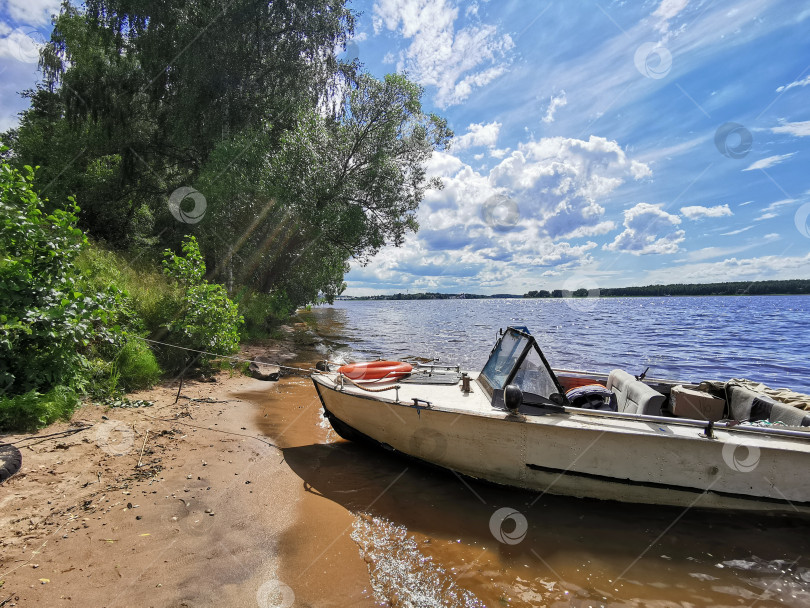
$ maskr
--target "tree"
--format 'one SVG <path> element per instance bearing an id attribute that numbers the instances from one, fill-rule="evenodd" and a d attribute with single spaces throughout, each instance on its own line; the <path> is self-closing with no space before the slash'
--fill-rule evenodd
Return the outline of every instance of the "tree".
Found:
<path id="1" fill-rule="evenodd" d="M 42 165 L 35 186 L 59 199 L 75 193 L 84 206 L 78 222 L 91 236 L 118 248 L 135 248 L 155 260 L 161 245 L 177 250 L 188 235 L 197 236 L 211 276 L 233 290 L 243 284 L 293 306 L 341 293 L 349 258 L 364 263 L 385 244 L 401 245 L 407 233 L 417 229 L 414 213 L 427 188 L 440 185 L 426 179 L 424 166 L 434 149 L 445 147 L 452 133 L 441 118 L 421 111 L 422 90 L 402 76 L 392 75 L 380 81 L 359 72 L 359 64 L 338 62 L 335 51 L 353 34 L 354 17 L 342 0 L 180 0 L 168 3 L 163 0 L 88 0 L 81 10 L 65 3 L 40 59 L 45 81 L 35 90 L 27 92 L 32 104 L 11 136 L 15 163 Z M 204 196 L 207 212 L 200 224 L 175 221 L 168 203 L 173 192 L 193 186 Z"/>
<path id="2" fill-rule="evenodd" d="M 175 189 L 193 183 L 212 151 L 232 134 L 273 122 L 276 138 L 294 125 L 299 110 L 318 106 L 331 90 L 351 80 L 356 66 L 338 63 L 333 52 L 352 33 L 354 17 L 341 0 L 256 1 L 183 0 L 167 3 L 161 0 L 89 0 L 82 11 L 65 2 L 55 22 L 51 42 L 44 48 L 40 63 L 45 80 L 38 89 L 26 93 L 33 102 L 11 140 L 18 163 L 43 166 L 34 186 L 49 189 L 57 200 L 73 193 L 83 202 L 80 226 L 117 247 L 139 242 L 132 237 L 161 233 L 162 242 L 176 247 L 189 228 L 171 217 L 166 200 Z"/>
<path id="3" fill-rule="evenodd" d="M 452 134 L 442 118 L 422 113 L 420 100 L 423 90 L 400 75 L 388 75 L 382 82 L 363 74 L 352 89 L 347 89 L 338 119 L 312 111 L 300 114 L 296 126 L 282 134 L 277 150 L 265 148 L 273 138 L 272 130 L 244 135 L 216 150 L 196 186 L 207 197 L 209 216 L 201 227 L 201 238 L 209 252 L 216 252 L 218 274 L 227 282 L 238 255 L 237 281 L 265 292 L 284 290 L 296 305 L 313 300 L 320 292 L 330 300 L 340 293 L 349 258 L 365 262 L 387 243 L 401 245 L 407 232 L 418 228 L 414 215 L 427 187 L 441 188 L 440 181 L 426 179 L 425 164 L 434 150 L 446 146 Z M 251 141 L 260 143 L 243 155 L 239 168 L 225 165 L 235 151 L 249 146 Z"/>

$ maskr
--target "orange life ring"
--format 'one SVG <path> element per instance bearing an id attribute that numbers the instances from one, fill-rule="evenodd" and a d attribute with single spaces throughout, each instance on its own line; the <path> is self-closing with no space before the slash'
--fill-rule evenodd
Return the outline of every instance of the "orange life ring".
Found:
<path id="1" fill-rule="evenodd" d="M 373 361 L 375 362 L 349 364 L 340 367 L 337 371 L 352 380 L 370 381 L 373 380 L 397 380 L 411 373 L 413 368 L 410 364 L 396 361 Z"/>

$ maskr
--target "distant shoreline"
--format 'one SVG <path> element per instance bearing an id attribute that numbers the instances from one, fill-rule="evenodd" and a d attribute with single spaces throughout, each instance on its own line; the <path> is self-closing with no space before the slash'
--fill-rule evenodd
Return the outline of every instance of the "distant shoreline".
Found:
<path id="1" fill-rule="evenodd" d="M 694 284 L 676 284 L 596 289 L 589 290 L 582 288 L 572 291 L 559 289 L 530 291 L 524 294 L 500 294 L 484 295 L 480 294 L 427 292 L 414 294 L 402 293 L 387 295 L 361 296 L 339 296 L 338 300 L 359 300 L 363 301 L 374 300 L 434 300 L 457 299 L 549 299 L 597 297 L 678 297 L 747 296 L 769 295 L 774 296 L 799 295 L 810 295 L 810 280 L 796 279 L 788 280 Z"/>

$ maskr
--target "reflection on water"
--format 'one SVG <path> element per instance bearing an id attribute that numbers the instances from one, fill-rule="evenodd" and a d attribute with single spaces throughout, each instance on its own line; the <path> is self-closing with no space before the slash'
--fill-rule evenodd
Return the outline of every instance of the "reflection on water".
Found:
<path id="1" fill-rule="evenodd" d="M 807 519 L 613 503 L 537 494 L 475 481 L 374 448 L 340 440 L 323 421 L 311 383 L 287 378 L 278 394 L 265 396 L 262 418 L 267 433 L 283 446 L 284 458 L 310 492 L 344 507 L 355 515 L 352 538 L 366 563 L 374 597 L 381 606 L 418 608 L 482 606 L 578 606 L 657 607 L 730 606 L 810 606 L 810 526 Z M 542 331 L 536 317 L 514 312 L 514 303 L 462 301 L 458 302 L 349 302 L 312 311 L 330 353 L 377 355 L 435 354 L 472 368 L 482 366 L 499 325 L 527 323 L 549 351 L 553 365 L 605 369 L 634 359 L 640 339 L 625 326 L 613 332 L 611 344 L 601 350 L 572 345 L 565 332 L 575 333 L 561 303 L 550 302 L 559 317 L 553 330 Z M 653 356 L 660 357 L 673 344 L 672 367 L 655 368 L 661 375 L 752 376 L 762 380 L 764 373 L 794 365 L 799 355 L 784 340 L 790 326 L 788 316 L 771 312 L 772 340 L 781 344 L 778 361 L 742 361 L 755 347 L 747 345 L 741 355 L 729 348 L 713 354 L 728 373 L 717 373 L 710 354 L 714 350 L 697 341 L 680 304 L 660 315 L 681 319 L 660 343 L 651 344 Z M 438 305 L 451 305 L 450 310 L 489 310 L 487 320 L 471 313 L 443 323 Z M 717 318 L 706 320 L 700 335 L 713 337 L 734 331 L 728 326 L 719 330 Z M 596 310 L 603 332 L 606 320 L 621 317 L 620 311 Z M 805 316 L 810 298 L 797 303 L 786 297 Z M 647 321 L 648 329 L 667 324 L 659 318 Z M 751 339 L 726 337 L 726 345 Z M 735 308 L 746 298 L 727 298 Z M 528 303 L 541 311 L 549 302 Z M 634 344 L 615 344 L 618 335 Z M 513 517 L 496 516 L 505 507 Z M 796 369 L 809 371 L 805 360 Z M 407 326 L 417 317 L 424 324 Z M 763 312 L 772 305 L 762 299 Z"/>
<path id="2" fill-rule="evenodd" d="M 810 296 L 740 296 L 736 297 L 609 298 L 594 300 L 592 309 L 582 310 L 561 299 L 526 299 L 394 301 L 340 301 L 331 306 L 315 307 L 309 314 L 323 337 L 332 342 L 332 355 L 356 358 L 423 356 L 436 357 L 472 370 L 481 369 L 494 343 L 497 330 L 510 325 L 526 325 L 536 337 L 553 367 L 606 372 L 619 367 L 636 374 L 650 366 L 650 376 L 688 380 L 750 378 L 771 385 L 810 393 Z"/>

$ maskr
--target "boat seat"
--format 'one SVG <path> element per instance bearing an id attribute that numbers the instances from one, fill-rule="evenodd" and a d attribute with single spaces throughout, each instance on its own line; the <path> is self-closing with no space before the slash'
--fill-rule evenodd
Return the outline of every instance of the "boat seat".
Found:
<path id="1" fill-rule="evenodd" d="M 765 395 L 736 384 L 729 382 L 726 386 L 731 417 L 735 420 L 742 421 L 757 421 L 766 420 L 770 422 L 781 422 L 790 426 L 810 426 L 810 414 L 803 410 L 776 401 Z"/>
<path id="2" fill-rule="evenodd" d="M 654 415 L 661 415 L 666 397 L 622 369 L 616 369 L 610 372 L 607 383 L 607 388 L 613 392 L 616 396 L 618 411 L 637 414 Z"/>

